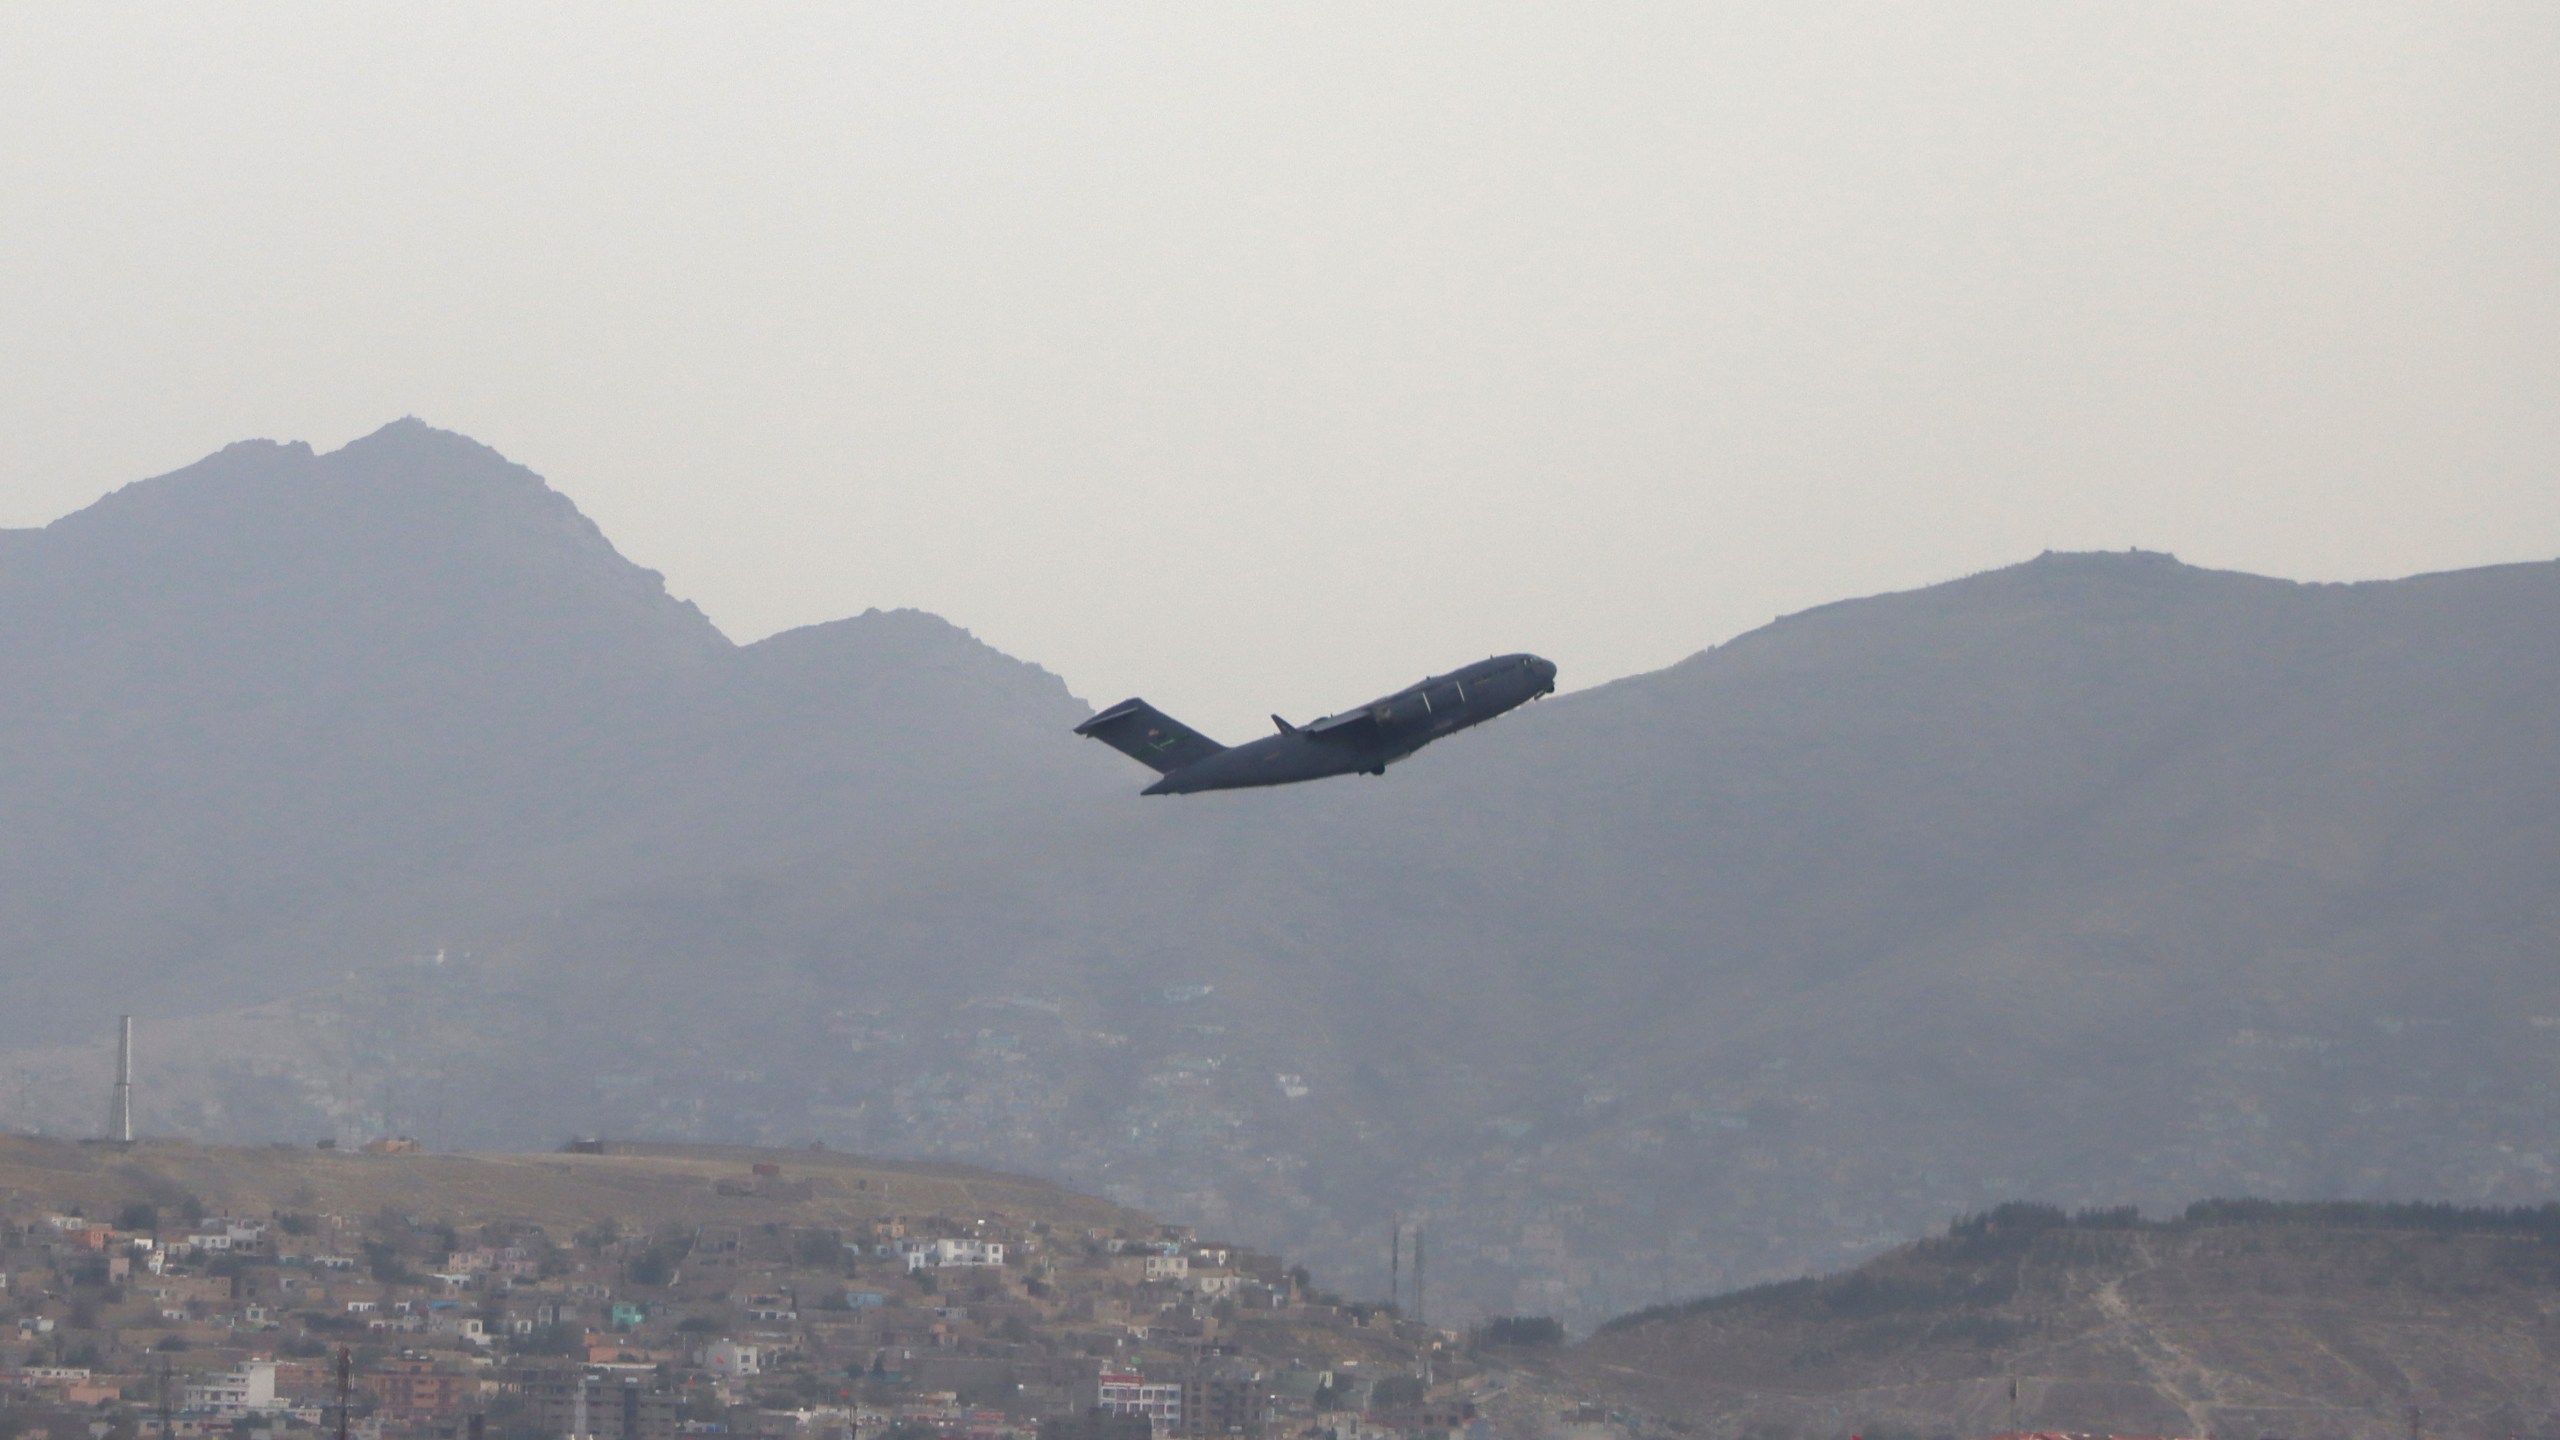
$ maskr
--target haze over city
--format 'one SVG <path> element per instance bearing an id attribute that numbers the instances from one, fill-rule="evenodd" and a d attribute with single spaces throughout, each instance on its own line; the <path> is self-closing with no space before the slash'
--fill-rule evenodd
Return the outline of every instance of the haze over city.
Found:
<path id="1" fill-rule="evenodd" d="M 0 18 L 0 1122 L 0 1440 L 2123 1440 L 2560 1440 L 2560 346 L 2560 9 L 2547 4 L 1492 4 L 1386 6 L 10 5 Z"/>
<path id="2" fill-rule="evenodd" d="M 569 490 L 619 544 L 739 641 L 875 607 L 922 606 L 1059 672 L 1092 703 L 1139 691 L 1229 740 L 1489 652 L 1552 655 L 1569 689 L 1660 665 L 1788 611 L 2072 549 L 2166 549 L 2193 563 L 2308 579 L 2371 579 L 2560 551 L 2556 384 L 2560 15 L 2539 5 L 1480 7 L 543 7 L 459 4 L 401 11 L 304 5 L 12 7 L 0 21 L 0 256 L 0 525 L 34 526 L 247 435 L 336 446 L 405 413 L 477 437 Z"/>

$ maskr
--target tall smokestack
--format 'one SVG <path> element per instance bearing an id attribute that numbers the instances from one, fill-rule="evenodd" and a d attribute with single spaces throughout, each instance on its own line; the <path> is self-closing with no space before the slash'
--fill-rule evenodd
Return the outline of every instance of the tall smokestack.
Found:
<path id="1" fill-rule="evenodd" d="M 128 1014 L 120 1017 L 117 1063 L 117 1076 L 113 1090 L 107 1128 L 107 1139 L 120 1143 L 129 1143 L 133 1140 L 131 1103 L 132 1071 L 133 1017 Z"/>

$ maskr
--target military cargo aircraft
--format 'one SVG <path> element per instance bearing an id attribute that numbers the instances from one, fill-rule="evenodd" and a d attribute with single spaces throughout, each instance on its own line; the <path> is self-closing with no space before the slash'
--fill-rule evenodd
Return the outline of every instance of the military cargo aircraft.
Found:
<path id="1" fill-rule="evenodd" d="M 1163 777 L 1141 793 L 1154 795 L 1278 785 L 1355 773 L 1383 775 L 1386 767 L 1442 736 L 1479 723 L 1553 691 L 1557 670 L 1553 663 L 1531 654 L 1513 654 L 1484 660 L 1344 712 L 1297 727 L 1275 715 L 1276 734 L 1233 747 L 1222 746 L 1134 697 L 1112 706 L 1074 728 L 1076 733 L 1094 738 L 1158 771 Z"/>

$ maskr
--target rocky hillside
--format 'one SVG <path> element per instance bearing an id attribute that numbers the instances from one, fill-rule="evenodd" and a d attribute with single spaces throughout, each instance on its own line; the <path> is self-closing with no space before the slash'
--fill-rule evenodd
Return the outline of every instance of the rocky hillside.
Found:
<path id="1" fill-rule="evenodd" d="M 1615 1403 L 1637 1405 L 1703 1436 L 1979 1434 L 2011 1427 L 2013 1380 L 2017 1424 L 2036 1430 L 2136 1434 L 2251 1434 L 2391 1440 L 2411 1432 L 2486 1440 L 2549 1430 L 2560 1410 L 2550 1375 L 2560 1352 L 2560 1207 L 2491 1212 L 2432 1206 L 2294 1206 L 2203 1203 L 2172 1224 L 2139 1224 L 2128 1211 L 2067 1217 L 2047 1207 L 2014 1205 L 1955 1224 L 1946 1236 L 1897 1249 L 1842 1274 L 1763 1287 L 1625 1317 L 1556 1362 L 1555 1374 Z"/>
<path id="2" fill-rule="evenodd" d="M 2560 1155 L 2560 565 L 2324 587 L 2198 570 L 2154 554 L 2070 555 L 1793 616 L 1665 670 L 1547 701 L 1423 753 L 1385 778 L 1169 801 L 1136 797 L 1143 772 L 1065 732 L 1087 709 L 1053 678 L 926 616 L 871 616 L 735 648 L 610 549 L 542 482 L 469 442 L 405 423 L 336 454 L 239 449 L 0 546 L 0 632 L 26 685 L 4 687 L 3 843 L 0 1121 L 86 1130 L 104 1110 L 104 1038 L 118 1009 L 145 1015 L 144 1124 L 216 1139 L 416 1132 L 443 1147 L 550 1146 L 571 1133 L 832 1146 L 1029 1169 L 1312 1261 L 1331 1287 L 1384 1293 L 1386 1230 L 1398 1214 L 1430 1225 L 1437 1314 L 1554 1313 L 1587 1324 L 1633 1305 L 1820 1269 L 2012 1195 L 2171 1209 L 2212 1193 L 2541 1201 Z"/>
<path id="3" fill-rule="evenodd" d="M 464 438 L 404 420 L 326 456 L 303 446 L 244 441 L 181 472 L 132 485 L 41 530 L 0 535 L 0 893 L 0 1040 L 24 1041 L 95 1024 L 101 995 L 129 991 L 147 1014 L 204 1010 L 295 993 L 342 972 L 632 883 L 849 846 L 1058 787 L 1083 759 L 1057 732 L 1086 714 L 1054 676 L 999 655 L 933 616 L 876 613 L 736 648 L 531 472 Z"/>

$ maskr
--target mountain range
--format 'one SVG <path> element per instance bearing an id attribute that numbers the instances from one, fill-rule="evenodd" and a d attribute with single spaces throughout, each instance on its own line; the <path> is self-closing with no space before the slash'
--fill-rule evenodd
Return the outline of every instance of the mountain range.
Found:
<path id="1" fill-rule="evenodd" d="M 0 546 L 0 1124 L 81 1132 L 102 1117 L 112 1016 L 143 1017 L 142 1124 L 219 1141 L 415 1132 L 434 1146 L 549 1146 L 573 1134 L 829 1146 L 1032 1170 L 1311 1261 L 1337 1289 L 1384 1291 L 1389 1228 L 1427 1226 L 1433 1314 L 1548 1313 L 1573 1319 L 1829 1266 L 2008 1196 L 2168 1208 L 2211 1194 L 2539 1201 L 2560 1178 L 2560 564 L 2324 586 L 2195 569 L 2156 553 L 2055 554 L 1941 585 L 1798 613 L 1657 672 L 1550 699 L 1372 778 L 1171 802 L 1136 797 L 1144 773 L 1068 732 L 1092 710 L 1057 678 L 926 614 L 878 612 L 735 646 L 533 474 L 466 439 L 406 420 L 335 452 L 249 441 Z"/>

